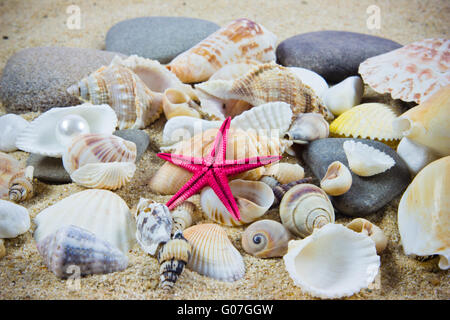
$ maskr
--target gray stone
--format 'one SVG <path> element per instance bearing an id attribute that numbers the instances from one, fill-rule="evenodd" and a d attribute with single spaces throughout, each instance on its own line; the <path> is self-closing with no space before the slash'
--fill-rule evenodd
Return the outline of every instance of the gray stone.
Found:
<path id="1" fill-rule="evenodd" d="M 69 174 L 66 171 L 63 166 L 61 158 L 53 158 L 40 155 L 36 154 L 30 154 L 27 160 L 27 166 L 34 166 L 34 177 L 38 179 L 46 182 L 57 183 L 71 183 L 72 181 Z"/>
<path id="2" fill-rule="evenodd" d="M 384 152 L 393 158 L 396 163 L 393 167 L 385 172 L 369 177 L 360 177 L 352 172 L 352 186 L 348 192 L 340 196 L 330 197 L 335 209 L 346 215 L 358 217 L 363 217 L 380 209 L 405 190 L 411 180 L 409 171 L 405 163 L 398 155 L 395 151 L 388 146 L 380 142 L 364 139 L 352 139 L 357 141 L 360 141 Z M 304 161 L 311 169 L 314 175 L 320 180 L 325 174 L 329 165 L 334 161 L 339 161 L 348 166 L 348 162 L 342 146 L 345 140 L 352 140 L 345 138 L 328 138 L 314 141 L 305 146 L 303 150 L 296 150 L 301 154 Z"/>
<path id="3" fill-rule="evenodd" d="M 36 111 L 46 111 L 53 107 L 78 105 L 81 101 L 65 92 L 68 87 L 99 68 L 110 63 L 116 53 L 92 49 L 61 47 L 37 47 L 22 50 L 10 57 L 3 71 L 0 83 L 0 98 L 9 113 L 18 113 Z"/>
<path id="4" fill-rule="evenodd" d="M 296 35 L 287 39 L 280 43 L 276 50 L 277 60 L 281 65 L 292 67 L 302 67 L 313 71 L 319 74 L 331 83 L 336 83 L 341 81 L 350 76 L 358 75 L 358 70 L 360 63 L 373 56 L 379 55 L 396 49 L 403 46 L 395 42 L 387 39 L 369 35 L 357 33 L 340 31 L 320 31 Z"/>
<path id="5" fill-rule="evenodd" d="M 129 55 L 135 54 L 139 56 L 156 60 L 164 64 L 168 63 L 177 55 L 189 49 L 220 28 L 217 24 L 209 21 L 198 19 L 182 17 L 141 17 L 123 21 L 116 24 L 109 30 L 106 36 L 106 50 L 120 52 Z"/>
<path id="6" fill-rule="evenodd" d="M 135 143 L 137 148 L 137 154 L 136 163 L 138 162 L 142 155 L 147 149 L 150 141 L 150 137 L 149 136 L 145 131 L 134 129 L 128 129 L 124 130 L 118 130 L 113 133 L 115 135 L 120 137 L 124 139 Z"/>

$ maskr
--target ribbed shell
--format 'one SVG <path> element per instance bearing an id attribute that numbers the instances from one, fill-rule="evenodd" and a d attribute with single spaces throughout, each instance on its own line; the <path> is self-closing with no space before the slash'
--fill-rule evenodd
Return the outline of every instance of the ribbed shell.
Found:
<path id="1" fill-rule="evenodd" d="M 266 181 L 265 177 L 273 177 L 277 182 L 281 184 L 285 184 L 293 182 L 304 178 L 304 169 L 299 164 L 283 163 L 275 163 L 265 170 L 264 176 L 261 180 L 270 185 L 274 186 L 274 185 Z"/>
<path id="2" fill-rule="evenodd" d="M 131 181 L 136 169 L 136 165 L 131 162 L 110 162 L 106 163 L 90 163 L 83 166 L 73 172 L 70 176 L 73 182 L 88 188 L 114 190 L 119 189 L 126 184 Z"/>
<path id="3" fill-rule="evenodd" d="M 12 157 L 0 151 L 0 199 L 5 199 L 9 198 L 9 184 L 12 177 L 20 171 L 20 165 L 18 161 Z"/>

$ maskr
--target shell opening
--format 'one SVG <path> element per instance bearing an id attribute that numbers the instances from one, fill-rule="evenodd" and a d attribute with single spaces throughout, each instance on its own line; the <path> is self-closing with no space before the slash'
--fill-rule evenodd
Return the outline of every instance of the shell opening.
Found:
<path id="1" fill-rule="evenodd" d="M 175 89 L 167 89 L 165 93 L 167 98 L 170 102 L 174 104 L 178 104 L 187 103 L 189 99 L 187 95 L 180 91 Z"/>
<path id="2" fill-rule="evenodd" d="M 392 127 L 394 131 L 398 134 L 403 134 L 404 136 L 408 136 L 412 128 L 411 122 L 409 119 L 401 117 L 399 117 L 392 122 Z"/>

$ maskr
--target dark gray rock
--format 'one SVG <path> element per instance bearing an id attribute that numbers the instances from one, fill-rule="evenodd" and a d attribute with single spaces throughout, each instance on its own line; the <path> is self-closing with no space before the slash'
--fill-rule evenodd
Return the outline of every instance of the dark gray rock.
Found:
<path id="1" fill-rule="evenodd" d="M 9 113 L 18 113 L 36 111 L 44 112 L 53 107 L 78 105 L 81 101 L 65 92 L 68 87 L 99 68 L 110 63 L 116 53 L 92 49 L 61 47 L 37 47 L 22 50 L 10 57 L 3 71 L 0 83 L 0 98 Z M 126 57 L 120 54 L 121 57 Z"/>
<path id="2" fill-rule="evenodd" d="M 277 60 L 279 64 L 290 67 L 302 67 L 313 71 L 319 74 L 331 83 L 336 83 L 341 81 L 350 76 L 358 75 L 358 70 L 360 63 L 373 56 L 379 55 L 396 49 L 403 46 L 395 42 L 387 39 L 369 35 L 357 33 L 340 31 L 320 31 L 296 35 L 287 39 L 280 43 L 276 50 Z"/>
<path id="3" fill-rule="evenodd" d="M 410 182 L 410 174 L 406 165 L 396 152 L 388 146 L 380 142 L 364 139 L 353 139 L 356 141 L 360 141 L 384 152 L 393 158 L 396 163 L 392 168 L 383 173 L 368 177 L 360 177 L 352 172 L 352 186 L 348 192 L 340 196 L 330 197 L 335 209 L 346 215 L 358 217 L 363 217 L 380 209 L 397 196 L 404 191 Z M 307 145 L 301 150 L 296 150 L 301 154 L 304 161 L 311 169 L 314 175 L 320 180 L 325 174 L 329 165 L 334 161 L 339 161 L 348 166 L 348 162 L 342 146 L 344 141 L 352 139 L 344 138 L 328 138 L 314 141 Z"/>
<path id="4" fill-rule="evenodd" d="M 38 179 L 46 182 L 57 183 L 71 183 L 72 181 L 69 174 L 66 171 L 63 166 L 61 158 L 53 158 L 40 155 L 36 154 L 30 154 L 27 160 L 27 166 L 34 166 L 34 177 Z"/>
<path id="5" fill-rule="evenodd" d="M 124 130 L 118 130 L 113 133 L 115 135 L 120 137 L 124 139 L 135 143 L 137 148 L 137 154 L 136 163 L 138 162 L 142 155 L 147 149 L 150 141 L 150 137 L 149 136 L 145 131 L 134 129 L 128 129 Z"/>
<path id="6" fill-rule="evenodd" d="M 120 52 L 129 55 L 135 54 L 139 56 L 156 60 L 164 64 L 168 63 L 176 56 L 192 47 L 220 28 L 217 24 L 209 21 L 198 19 L 182 17 L 142 17 L 123 21 L 116 24 L 109 30 L 106 36 L 106 50 L 111 51 Z"/>

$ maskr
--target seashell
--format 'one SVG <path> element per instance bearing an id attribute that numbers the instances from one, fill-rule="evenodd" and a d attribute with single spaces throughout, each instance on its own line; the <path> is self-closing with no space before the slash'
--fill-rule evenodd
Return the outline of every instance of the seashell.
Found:
<path id="1" fill-rule="evenodd" d="M 312 112 L 319 113 L 328 119 L 332 119 L 332 115 L 310 87 L 303 84 L 300 79 L 286 68 L 273 63 L 266 63 L 254 67 L 248 73 L 237 79 L 233 80 L 212 80 L 202 83 L 196 85 L 195 88 L 212 96 L 225 100 L 234 99 L 246 101 L 252 105 L 257 106 L 265 103 L 279 101 L 289 103 L 294 114 Z"/>
<path id="2" fill-rule="evenodd" d="M 111 191 L 95 189 L 89 189 L 74 194 L 41 211 L 34 220 L 37 227 L 34 233 L 34 238 L 38 242 L 57 230 L 63 226 L 73 225 L 87 230 L 94 233 L 98 237 L 110 243 L 125 253 L 129 251 L 133 245 L 135 240 L 135 224 L 129 209 L 127 205 L 123 199 Z"/>
<path id="3" fill-rule="evenodd" d="M 8 196 L 9 194 L 9 199 L 13 201 L 18 202 L 24 201 L 30 199 L 34 194 L 33 180 L 34 168 L 33 166 L 28 166 L 11 177 L 9 184 L 9 189 Z"/>
<path id="4" fill-rule="evenodd" d="M 261 25 L 248 19 L 238 19 L 231 22 L 208 37 L 187 51 L 182 53 L 173 59 L 168 67 L 183 83 L 192 83 L 206 81 L 218 70 L 225 65 L 237 62 L 241 60 L 252 59 L 261 62 L 275 61 L 275 48 L 277 37 Z"/>
<path id="5" fill-rule="evenodd" d="M 346 225 L 346 227 L 356 232 L 364 234 L 370 237 L 374 241 L 376 249 L 377 254 L 379 254 L 386 248 L 387 244 L 387 239 L 383 231 L 377 226 L 373 224 L 369 221 L 365 219 L 361 218 L 356 218 Z"/>
<path id="6" fill-rule="evenodd" d="M 4 240 L 2 239 L 0 239 L 0 261 L 6 254 L 6 249 L 4 245 Z"/>
<path id="7" fill-rule="evenodd" d="M 439 155 L 444 156 L 450 155 L 450 135 L 448 125 L 450 122 L 450 85 L 441 89 L 420 105 L 413 108 L 404 113 L 392 122 L 393 130 L 402 137 L 406 137 L 415 142 L 426 146 Z"/>
<path id="8" fill-rule="evenodd" d="M 30 217 L 28 211 L 25 207 L 21 206 L 5 200 L 0 200 L 0 238 L 14 238 L 26 232 L 30 229 Z"/>
<path id="9" fill-rule="evenodd" d="M 297 76 L 303 83 L 311 88 L 318 97 L 322 97 L 324 92 L 328 89 L 328 85 L 326 81 L 323 77 L 316 73 L 310 70 L 304 68 L 296 67 L 288 67 L 288 70 Z"/>
<path id="10" fill-rule="evenodd" d="M 440 89 L 450 84 L 450 75 L 448 57 L 448 53 L 450 50 L 450 40 L 446 39 L 427 39 L 415 42 L 393 51 L 370 58 L 360 64 L 359 71 L 365 83 L 371 86 L 377 93 L 390 93 L 393 99 L 400 99 L 407 102 L 414 101 L 420 104 Z"/>
<path id="11" fill-rule="evenodd" d="M 266 258 L 279 257 L 285 255 L 288 249 L 288 243 L 292 236 L 286 228 L 280 223 L 273 220 L 264 219 L 266 220 L 260 220 L 253 223 L 246 229 L 242 236 L 242 246 L 245 251 L 246 252 L 254 256 L 261 258 Z"/>
<path id="12" fill-rule="evenodd" d="M 329 134 L 329 125 L 327 121 L 320 114 L 312 113 L 305 113 L 303 114 L 298 114 L 292 123 L 289 130 L 284 137 L 295 142 L 295 143 L 304 144 L 318 139 L 327 138 Z"/>
<path id="13" fill-rule="evenodd" d="M 288 252 L 283 258 L 286 269 L 296 285 L 309 294 L 315 297 L 326 298 L 339 298 L 352 295 L 367 287 L 373 282 L 379 271 L 380 263 L 380 258 L 376 253 L 374 243 L 368 236 L 353 231 L 339 224 L 328 224 L 323 227 L 315 230 L 311 235 L 302 240 L 290 240 L 288 248 Z"/>
<path id="14" fill-rule="evenodd" d="M 84 135 L 79 135 L 73 139 L 71 144 L 67 148 L 62 157 L 63 165 L 66 171 L 71 174 L 76 170 L 90 163 L 130 162 L 134 164 L 137 154 L 137 149 L 135 143 L 114 135 L 108 134 L 82 134 Z"/>
<path id="15" fill-rule="evenodd" d="M 201 133 L 206 130 L 213 128 L 219 128 L 222 122 L 218 121 L 211 121 L 185 116 L 177 116 L 167 121 L 164 127 L 163 132 L 162 141 L 165 146 L 171 145 L 181 141 L 189 139 L 195 135 Z"/>
<path id="16" fill-rule="evenodd" d="M 183 233 L 184 236 L 192 246 L 192 255 L 186 267 L 200 274 L 222 281 L 235 281 L 241 279 L 245 273 L 245 267 L 242 256 L 239 252 L 232 244 L 223 228 L 216 224 L 199 224 L 187 228 Z"/>
<path id="17" fill-rule="evenodd" d="M 328 167 L 327 171 L 322 179 L 320 183 L 320 187 L 329 195 L 334 196 L 338 196 L 343 194 L 347 192 L 351 188 L 352 182 L 352 177 L 349 169 L 342 163 L 338 161 L 333 161 Z"/>
<path id="18" fill-rule="evenodd" d="M 98 237 L 92 232 L 76 226 L 68 225 L 60 228 L 37 243 L 37 248 L 45 263 L 50 270 L 59 278 L 67 278 L 75 274 L 82 276 L 93 274 L 105 274 L 124 270 L 128 265 L 128 257 L 118 249 L 108 242 Z"/>
<path id="19" fill-rule="evenodd" d="M 59 108 L 53 108 L 42 114 L 30 123 L 30 124 L 17 138 L 16 144 L 19 149 L 28 152 L 47 156 L 60 158 L 66 147 L 64 141 L 70 141 L 76 135 L 88 132 L 91 133 L 110 134 L 114 131 L 117 124 L 117 117 L 108 105 L 94 105 L 86 103 L 78 106 Z M 58 130 L 60 124 L 70 123 L 74 126 L 83 123 L 84 120 L 88 127 L 76 126 L 78 128 L 83 128 L 82 131 L 71 130 L 57 134 Z M 73 123 L 74 115 L 76 121 Z"/>
<path id="20" fill-rule="evenodd" d="M 271 102 L 250 109 L 235 117 L 231 122 L 230 126 L 239 128 L 243 130 L 254 130 L 259 134 L 264 134 L 268 136 L 282 136 L 288 129 L 292 121 L 292 117 L 293 115 L 289 104 L 282 102 Z"/>
<path id="21" fill-rule="evenodd" d="M 360 104 L 364 93 L 364 84 L 359 76 L 353 76 L 346 79 L 325 91 L 322 97 L 324 102 L 327 107 L 333 114 L 338 116 L 355 106 Z"/>
<path id="22" fill-rule="evenodd" d="M 309 183 L 313 182 L 311 177 L 304 178 L 291 182 L 284 184 L 279 183 L 277 180 L 272 177 L 268 176 L 265 176 L 260 180 L 267 184 L 271 187 L 275 197 L 272 207 L 275 207 L 279 205 L 282 199 L 286 192 L 290 190 L 293 187 L 299 184 Z"/>
<path id="23" fill-rule="evenodd" d="M 273 164 L 267 168 L 262 177 L 261 181 L 265 183 L 271 187 L 274 187 L 280 184 L 287 184 L 304 178 L 304 169 L 299 164 L 283 163 L 278 162 Z"/>
<path id="24" fill-rule="evenodd" d="M 331 134 L 341 136 L 357 138 L 377 139 L 383 142 L 401 139 L 401 134 L 396 133 L 392 128 L 392 122 L 399 116 L 401 112 L 399 108 L 389 106 L 389 105 L 378 103 L 366 103 L 354 107 L 343 113 L 331 123 L 329 129 Z"/>
<path id="25" fill-rule="evenodd" d="M 270 208 L 274 200 L 274 196 L 271 188 L 265 183 L 258 181 L 252 181 L 237 179 L 229 183 L 230 188 L 238 206 L 242 218 L 238 221 L 235 221 L 221 201 L 210 186 L 202 189 L 200 197 L 200 204 L 205 215 L 210 219 L 218 223 L 229 226 L 237 226 L 250 223 L 263 216 Z"/>
<path id="26" fill-rule="evenodd" d="M 2 130 L 0 137 L 0 151 L 11 152 L 17 150 L 16 143 L 17 138 L 20 133 L 29 125 L 28 121 L 19 116 L 15 114 L 7 114 L 0 117 L 0 127 Z"/>
<path id="27" fill-rule="evenodd" d="M 432 162 L 438 159 L 439 157 L 434 151 L 427 147 L 421 144 L 415 142 L 405 137 L 403 137 L 397 147 L 397 153 L 405 162 L 410 172 L 414 176 L 422 169 L 427 165 Z"/>
<path id="28" fill-rule="evenodd" d="M 195 204 L 189 201 L 185 201 L 176 207 L 172 212 L 172 235 L 174 235 L 178 230 L 182 231 L 189 227 L 193 224 L 194 220 L 193 216 L 195 209 Z"/>
<path id="29" fill-rule="evenodd" d="M 450 194 L 450 156 L 447 156 L 431 163 L 421 170 L 415 177 L 402 196 L 398 208 L 398 225 L 403 249 L 406 255 L 414 254 L 419 256 L 440 255 L 439 267 L 446 271 L 450 266 L 450 239 L 449 235 L 450 225 L 450 199 L 448 195 Z"/>
<path id="30" fill-rule="evenodd" d="M 334 223 L 335 219 L 334 210 L 332 205 L 328 197 L 324 191 L 315 185 L 305 183 L 294 186 L 285 193 L 280 204 L 280 215 L 283 225 L 293 234 L 301 237 L 305 237 L 311 234 L 315 228 L 320 228 L 329 223 Z"/>
<path id="31" fill-rule="evenodd" d="M 172 288 L 183 271 L 191 256 L 192 248 L 188 241 L 184 238 L 181 230 L 177 230 L 172 239 L 162 245 L 161 249 L 159 250 L 157 258 L 160 265 L 160 287 L 167 290 Z"/>
<path id="32" fill-rule="evenodd" d="M 0 152 L 0 199 L 4 199 L 9 198 L 9 194 L 10 184 L 11 178 L 15 176 L 20 170 L 20 165 L 18 161 L 14 158 L 5 153 Z"/>
<path id="33" fill-rule="evenodd" d="M 109 162 L 107 163 L 89 163 L 75 170 L 70 176 L 73 182 L 79 185 L 89 188 L 115 190 L 120 188 L 132 180 L 137 166 L 131 162 Z"/>
<path id="34" fill-rule="evenodd" d="M 159 245 L 170 240 L 172 225 L 172 219 L 170 211 L 166 205 L 158 203 L 148 199 L 141 198 L 136 209 L 136 238 L 143 251 L 151 255 L 154 255 Z"/>
<path id="35" fill-rule="evenodd" d="M 184 92 L 173 88 L 169 88 L 164 91 L 163 96 L 163 109 L 166 119 L 170 119 L 174 117 L 183 116 L 193 117 L 196 118 L 200 118 L 200 114 L 192 106 L 191 108 L 192 103 L 191 98 Z"/>
<path id="36" fill-rule="evenodd" d="M 108 104 L 114 111 L 117 115 L 119 129 L 135 128 L 140 129 L 144 128 L 150 124 L 158 118 L 162 112 L 162 94 L 160 93 L 151 91 L 141 79 L 132 71 L 125 67 L 112 63 L 108 66 L 104 66 L 89 75 L 67 89 L 67 92 L 85 102 L 90 102 L 94 104 Z"/>
<path id="37" fill-rule="evenodd" d="M 215 72 L 208 80 L 232 80 L 241 77 L 249 71 L 255 66 L 261 64 L 261 62 L 255 60 L 247 59 L 245 60 L 238 61 L 234 63 L 230 63 L 225 65 Z"/>
<path id="38" fill-rule="evenodd" d="M 381 151 L 361 142 L 356 142 L 353 140 L 348 140 L 343 143 L 343 147 L 348 161 L 349 167 L 355 174 L 366 177 L 385 172 L 395 165 L 395 162 L 393 158 Z"/>

